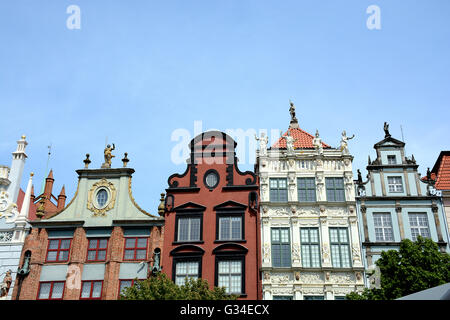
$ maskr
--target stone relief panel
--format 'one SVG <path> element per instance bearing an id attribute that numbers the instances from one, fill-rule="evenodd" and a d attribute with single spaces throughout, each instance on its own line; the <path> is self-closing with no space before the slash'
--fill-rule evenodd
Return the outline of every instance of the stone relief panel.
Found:
<path id="1" fill-rule="evenodd" d="M 270 279 L 271 283 L 274 284 L 283 284 L 292 283 L 294 278 L 292 273 L 272 273 Z"/>
<path id="2" fill-rule="evenodd" d="M 303 283 L 313 284 L 314 283 L 323 283 L 324 281 L 324 277 L 323 273 L 319 272 L 301 272 L 299 281 Z"/>
<path id="3" fill-rule="evenodd" d="M 330 282 L 338 284 L 352 284 L 356 282 L 356 278 L 354 274 L 350 272 L 332 272 L 330 276 Z"/>

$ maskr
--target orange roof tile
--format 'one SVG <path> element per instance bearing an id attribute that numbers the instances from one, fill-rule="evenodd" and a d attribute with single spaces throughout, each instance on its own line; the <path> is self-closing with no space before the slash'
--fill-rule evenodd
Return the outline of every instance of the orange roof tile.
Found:
<path id="1" fill-rule="evenodd" d="M 296 140 L 294 143 L 294 148 L 297 149 L 314 149 L 313 141 L 314 137 L 314 136 L 303 130 L 299 128 L 289 128 L 282 136 L 286 136 L 288 131 L 289 131 L 291 136 Z M 274 148 L 278 148 L 285 149 L 286 147 L 286 140 L 282 138 L 279 138 L 277 142 L 271 147 Z M 322 143 L 323 148 L 331 148 L 331 147 L 323 142 Z"/>
<path id="2" fill-rule="evenodd" d="M 436 189 L 441 190 L 450 190 L 450 155 L 443 155 L 440 164 L 437 174 L 437 180 L 435 185 Z"/>

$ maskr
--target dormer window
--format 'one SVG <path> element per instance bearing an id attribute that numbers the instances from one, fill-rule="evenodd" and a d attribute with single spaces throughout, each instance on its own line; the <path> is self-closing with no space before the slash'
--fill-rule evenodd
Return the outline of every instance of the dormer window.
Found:
<path id="1" fill-rule="evenodd" d="M 400 193 L 403 192 L 403 188 L 402 179 L 400 176 L 396 176 L 392 177 L 388 177 L 388 184 L 389 192 L 396 192 Z"/>
<path id="2" fill-rule="evenodd" d="M 388 164 L 397 164 L 396 157 L 395 155 L 389 155 L 387 156 Z"/>

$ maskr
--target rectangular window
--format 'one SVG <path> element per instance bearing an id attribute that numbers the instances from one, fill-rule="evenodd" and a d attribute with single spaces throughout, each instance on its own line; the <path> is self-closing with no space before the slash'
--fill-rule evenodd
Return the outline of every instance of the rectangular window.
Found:
<path id="1" fill-rule="evenodd" d="M 344 185 L 343 178 L 326 178 L 326 184 L 327 200 L 333 202 L 341 202 L 345 201 Z"/>
<path id="2" fill-rule="evenodd" d="M 106 255 L 108 240 L 107 238 L 89 238 L 88 248 L 87 255 L 87 261 L 105 261 L 106 259 Z"/>
<path id="3" fill-rule="evenodd" d="M 273 300 L 293 300 L 293 296 L 273 296 Z"/>
<path id="4" fill-rule="evenodd" d="M 402 180 L 401 176 L 397 176 L 393 177 L 388 177 L 388 188 L 389 192 L 403 192 L 403 187 Z"/>
<path id="5" fill-rule="evenodd" d="M 389 155 L 387 156 L 388 164 L 397 164 L 396 157 L 395 155 Z"/>
<path id="6" fill-rule="evenodd" d="M 287 192 L 287 179 L 285 178 L 270 178 L 270 201 L 273 202 L 286 202 L 288 201 Z"/>
<path id="7" fill-rule="evenodd" d="M 175 283 L 178 285 L 184 285 L 186 281 L 187 278 L 198 279 L 199 275 L 199 261 L 179 261 L 175 263 Z"/>
<path id="8" fill-rule="evenodd" d="M 126 240 L 125 241 L 124 260 L 146 260 L 147 256 L 147 248 L 148 238 L 146 237 L 128 237 L 124 239 Z"/>
<path id="9" fill-rule="evenodd" d="M 430 238 L 430 233 L 427 215 L 426 213 L 409 213 L 409 220 L 411 229 L 412 241 L 416 241 L 419 235 L 425 238 Z"/>
<path id="10" fill-rule="evenodd" d="M 318 268 L 321 266 L 319 232 L 318 228 L 301 228 L 300 230 L 301 244 L 302 266 L 306 268 Z"/>
<path id="11" fill-rule="evenodd" d="M 127 279 L 128 280 L 123 279 L 125 280 L 119 280 L 119 296 L 123 293 L 122 291 L 126 288 L 132 287 L 133 286 L 135 281 L 133 278 L 133 280 Z"/>
<path id="12" fill-rule="evenodd" d="M 304 296 L 304 300 L 324 300 L 324 296 Z"/>
<path id="13" fill-rule="evenodd" d="M 226 293 L 237 294 L 242 294 L 242 282 L 243 276 L 242 260 L 225 260 L 218 262 L 218 287 L 223 287 L 226 289 Z"/>
<path id="14" fill-rule="evenodd" d="M 297 180 L 298 194 L 298 201 L 303 202 L 312 202 L 316 201 L 316 191 L 315 178 L 298 178 Z"/>
<path id="15" fill-rule="evenodd" d="M 351 267 L 350 254 L 350 247 L 348 235 L 347 228 L 329 228 L 330 237 L 330 241 L 332 262 L 333 267 L 340 268 L 347 268 Z"/>
<path id="16" fill-rule="evenodd" d="M 187 217 L 183 216 L 178 218 L 177 241 L 200 241 L 201 239 L 200 235 L 201 235 L 201 217 Z"/>
<path id="17" fill-rule="evenodd" d="M 46 261 L 47 262 L 65 262 L 69 260 L 69 254 L 71 242 L 71 239 L 49 239 Z"/>
<path id="18" fill-rule="evenodd" d="M 219 227 L 218 234 L 218 240 L 243 240 L 242 229 L 242 215 L 234 215 L 232 216 L 219 216 L 218 227 Z"/>
<path id="19" fill-rule="evenodd" d="M 82 287 L 81 292 L 80 299 L 93 299 L 91 300 L 97 299 L 101 299 L 101 295 L 102 291 L 103 281 L 82 281 Z"/>
<path id="20" fill-rule="evenodd" d="M 272 254 L 272 267 L 291 267 L 291 256 L 290 239 L 290 235 L 289 228 L 271 228 Z"/>
<path id="21" fill-rule="evenodd" d="M 64 281 L 56 281 L 52 282 L 41 282 L 39 286 L 38 300 L 62 300 L 64 291 L 65 283 Z"/>
<path id="22" fill-rule="evenodd" d="M 374 213 L 373 216 L 375 232 L 376 237 L 376 241 L 394 241 L 391 217 L 390 213 Z"/>

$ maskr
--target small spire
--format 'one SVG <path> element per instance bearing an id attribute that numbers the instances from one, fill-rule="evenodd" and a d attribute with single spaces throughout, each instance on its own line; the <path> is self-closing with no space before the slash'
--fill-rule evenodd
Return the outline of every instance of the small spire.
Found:
<path id="1" fill-rule="evenodd" d="M 65 193 L 65 185 L 63 185 L 59 195 L 59 197 L 62 196 L 66 196 Z"/>
<path id="2" fill-rule="evenodd" d="M 51 169 L 48 175 L 47 179 L 53 179 L 54 181 L 53 173 L 52 169 Z"/>
<path id="3" fill-rule="evenodd" d="M 164 216 L 165 208 L 165 194 L 163 193 L 161 193 L 160 203 L 158 207 L 158 213 L 160 216 Z"/>
<path id="4" fill-rule="evenodd" d="M 21 210 L 19 214 L 19 217 L 27 218 L 30 206 L 30 202 L 32 186 L 32 178 L 34 175 L 33 171 L 32 173 L 31 171 L 30 176 L 26 190 L 22 205 Z"/>
<path id="5" fill-rule="evenodd" d="M 125 152 L 124 154 L 124 158 L 122 159 L 123 165 L 123 167 L 127 167 L 127 163 L 130 161 L 127 157 L 128 153 Z"/>
<path id="6" fill-rule="evenodd" d="M 86 154 L 86 158 L 83 162 L 85 163 L 85 168 L 87 169 L 89 165 L 91 162 L 89 158 L 90 155 L 88 154 Z"/>

